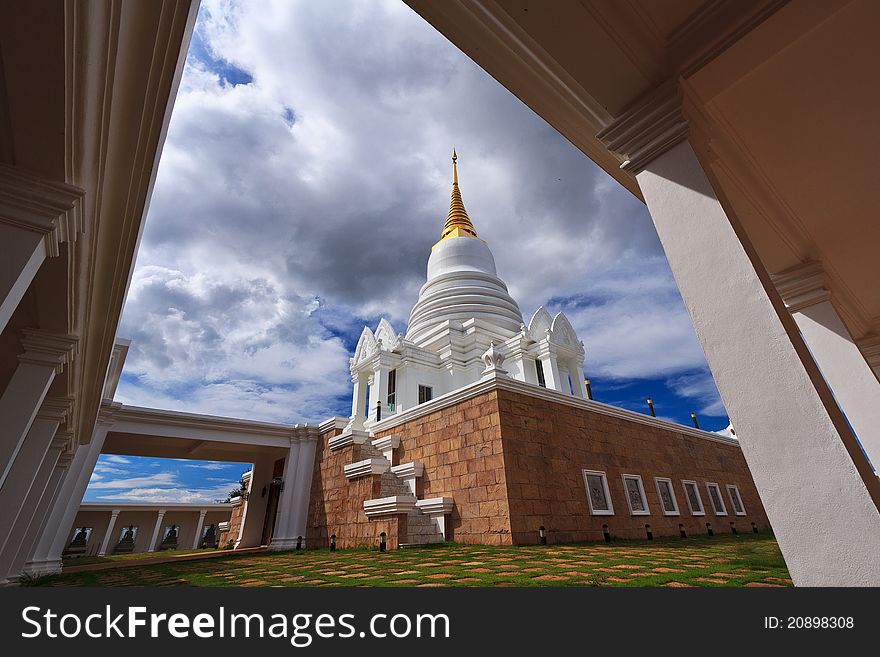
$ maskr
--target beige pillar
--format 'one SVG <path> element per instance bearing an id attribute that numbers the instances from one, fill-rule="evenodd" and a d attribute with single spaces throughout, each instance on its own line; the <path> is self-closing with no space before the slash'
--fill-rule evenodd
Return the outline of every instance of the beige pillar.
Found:
<path id="1" fill-rule="evenodd" d="M 0 333 L 4 329 L 45 258 L 59 255 L 59 242 L 73 239 L 76 231 L 74 206 L 84 193 L 81 189 L 62 183 L 48 181 L 8 165 L 0 164 L 0 242 L 4 247 L 3 257 L 0 261 Z"/>
<path id="2" fill-rule="evenodd" d="M 296 476 L 302 445 L 299 439 L 295 437 L 291 439 L 291 445 L 284 464 L 283 487 L 280 495 L 273 534 L 269 546 L 269 550 L 288 550 L 294 548 L 296 544 L 296 537 L 292 526 Z"/>
<path id="3" fill-rule="evenodd" d="M 15 459 L 55 377 L 71 359 L 76 349 L 77 339 L 71 336 L 59 335 L 24 329 L 22 343 L 25 352 L 18 356 L 19 363 L 0 399 L 0 425 L 4 428 L 0 440 L 0 486 L 6 480 Z"/>
<path id="4" fill-rule="evenodd" d="M 8 581 L 17 579 L 20 573 L 13 571 L 16 567 L 16 558 L 27 534 L 29 526 L 39 505 L 42 496 L 45 491 L 62 452 L 69 444 L 69 436 L 63 435 L 53 440 L 43 459 L 39 469 L 34 478 L 30 495 L 26 497 L 13 525 L 9 531 L 0 554 L 0 581 Z"/>
<path id="5" fill-rule="evenodd" d="M 36 488 L 41 484 L 37 476 L 43 464 L 58 429 L 72 408 L 72 400 L 67 398 L 45 398 L 15 458 L 7 476 L 0 489 L 0 552 L 4 549 L 8 540 L 19 540 L 13 536 L 12 530 L 28 498 L 35 495 L 41 495 L 43 491 Z"/>
<path id="6" fill-rule="evenodd" d="M 862 447 L 876 470 L 880 468 L 880 383 L 833 305 L 820 263 L 810 262 L 773 276 L 773 282 L 796 322 L 816 362 L 853 429 Z"/>
<path id="7" fill-rule="evenodd" d="M 105 556 L 107 551 L 115 529 L 116 522 L 120 513 L 121 509 L 113 509 L 111 512 L 111 516 L 107 528 L 97 555 L 100 556 Z"/>
<path id="8" fill-rule="evenodd" d="M 115 404 L 102 409 L 89 443 L 81 445 L 77 448 L 73 461 L 62 483 L 56 502 L 50 510 L 40 537 L 34 550 L 34 554 L 26 565 L 26 571 L 35 574 L 47 574 L 60 572 L 62 553 L 67 546 L 69 535 L 106 437 L 112 426 L 112 413 L 119 405 Z"/>
<path id="9" fill-rule="evenodd" d="M 295 538 L 301 536 L 303 540 L 303 547 L 305 547 L 305 541 L 308 512 L 317 443 L 320 438 L 317 428 L 308 427 L 308 436 L 301 441 L 300 453 L 297 465 L 291 522 L 291 535 Z"/>
<path id="10" fill-rule="evenodd" d="M 57 502 L 62 483 L 73 460 L 73 454 L 66 449 L 59 458 L 45 491 L 42 496 L 27 533 L 14 563 L 13 572 L 22 572 L 35 575 L 41 574 L 26 567 L 33 559 L 38 541 L 45 529 L 47 520 L 52 508 Z"/>
<path id="11" fill-rule="evenodd" d="M 200 546 L 202 536 L 201 536 L 207 511 L 206 509 L 202 509 L 199 513 L 199 517 L 196 528 L 192 549 L 198 549 Z"/>
<path id="12" fill-rule="evenodd" d="M 158 538 L 162 527 L 162 523 L 167 510 L 164 509 L 158 509 L 157 517 L 147 552 L 154 552 L 158 546 Z"/>
<path id="13" fill-rule="evenodd" d="M 629 111 L 598 136 L 615 152 L 627 159 L 623 167 L 635 173 L 685 304 L 748 463 L 792 577 L 797 585 L 880 585 L 880 521 L 878 484 L 798 331 L 741 228 L 726 213 L 687 138 L 687 127 L 675 89 L 670 87 Z"/>

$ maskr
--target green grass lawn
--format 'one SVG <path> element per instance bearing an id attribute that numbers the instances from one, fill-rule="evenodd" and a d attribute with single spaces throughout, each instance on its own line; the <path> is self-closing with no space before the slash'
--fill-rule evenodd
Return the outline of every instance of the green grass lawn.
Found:
<path id="1" fill-rule="evenodd" d="M 233 554 L 223 558 L 66 574 L 44 578 L 33 584 L 49 586 L 410 586 L 629 586 L 791 586 L 789 575 L 775 540 L 767 534 L 686 538 L 663 538 L 652 541 L 622 541 L 568 545 L 498 547 L 452 544 L 382 553 L 372 550 L 309 550 L 300 552 Z"/>
<path id="2" fill-rule="evenodd" d="M 145 553 L 114 554 L 103 556 L 93 556 L 67 557 L 63 558 L 62 563 L 63 567 L 87 565 L 125 561 L 135 561 L 144 559 L 207 553 L 215 553 L 216 549 L 210 548 L 211 549 L 181 550 L 168 550 Z"/>

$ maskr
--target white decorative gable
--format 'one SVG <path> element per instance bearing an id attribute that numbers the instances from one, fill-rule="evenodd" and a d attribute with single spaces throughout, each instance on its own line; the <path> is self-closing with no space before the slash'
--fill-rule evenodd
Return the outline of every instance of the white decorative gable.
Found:
<path id="1" fill-rule="evenodd" d="M 382 349 L 389 351 L 393 351 L 400 346 L 400 336 L 396 334 L 391 324 L 385 318 L 381 318 L 375 334 L 376 341 L 380 344 Z"/>
<path id="2" fill-rule="evenodd" d="M 532 340 L 537 341 L 544 339 L 547 333 L 551 328 L 551 316 L 542 304 L 536 311 L 531 318 L 528 327 L 528 332 Z"/>
<path id="3" fill-rule="evenodd" d="M 369 327 L 365 326 L 362 332 L 356 347 L 354 356 L 350 362 L 352 367 L 371 357 L 377 353 L 379 349 L 378 343 L 375 336 Z"/>
<path id="4" fill-rule="evenodd" d="M 561 346 L 583 353 L 584 349 L 583 344 L 579 339 L 570 322 L 564 314 L 561 312 L 554 317 L 551 327 L 551 341 Z"/>

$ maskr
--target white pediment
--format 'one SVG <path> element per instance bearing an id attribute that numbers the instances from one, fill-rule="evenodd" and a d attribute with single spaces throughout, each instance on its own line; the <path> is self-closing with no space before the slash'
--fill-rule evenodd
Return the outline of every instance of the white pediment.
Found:
<path id="1" fill-rule="evenodd" d="M 383 317 L 379 323 L 375 335 L 376 340 L 380 343 L 382 350 L 393 351 L 399 346 L 400 338 L 388 320 Z"/>
<path id="2" fill-rule="evenodd" d="M 549 313 L 542 304 L 536 311 L 531 318 L 528 327 L 528 332 L 532 339 L 536 341 L 544 339 L 547 333 L 551 328 L 552 321 Z"/>
<path id="3" fill-rule="evenodd" d="M 365 326 L 358 341 L 355 351 L 354 356 L 351 360 L 351 365 L 354 366 L 376 354 L 380 350 L 375 336 L 369 327 Z"/>
<path id="4" fill-rule="evenodd" d="M 558 345 L 582 352 L 584 351 L 583 343 L 579 339 L 568 318 L 561 312 L 554 317 L 551 327 L 551 341 Z"/>

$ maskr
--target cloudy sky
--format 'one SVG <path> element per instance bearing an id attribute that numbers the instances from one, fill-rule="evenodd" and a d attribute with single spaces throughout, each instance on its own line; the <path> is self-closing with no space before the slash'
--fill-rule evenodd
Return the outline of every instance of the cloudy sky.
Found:
<path id="1" fill-rule="evenodd" d="M 723 429 L 728 421 L 645 207 L 407 7 L 396 0 L 313 2 L 203 0 L 167 139 L 119 335 L 133 340 L 117 397 L 123 403 L 282 422 L 318 421 L 350 412 L 348 358 L 363 325 L 385 316 L 402 332 L 425 275 L 426 261 L 447 214 L 451 181 L 450 151 L 457 148 L 462 195 L 476 228 L 494 252 L 499 271 L 527 319 L 540 304 L 566 312 L 587 347 L 586 368 L 596 399 L 642 412 L 650 395 L 660 416 L 687 424 L 695 410 L 704 428 Z M 165 495 L 212 499 L 247 467 L 132 459 L 112 464 L 104 457 L 86 499 L 158 499 Z"/>

